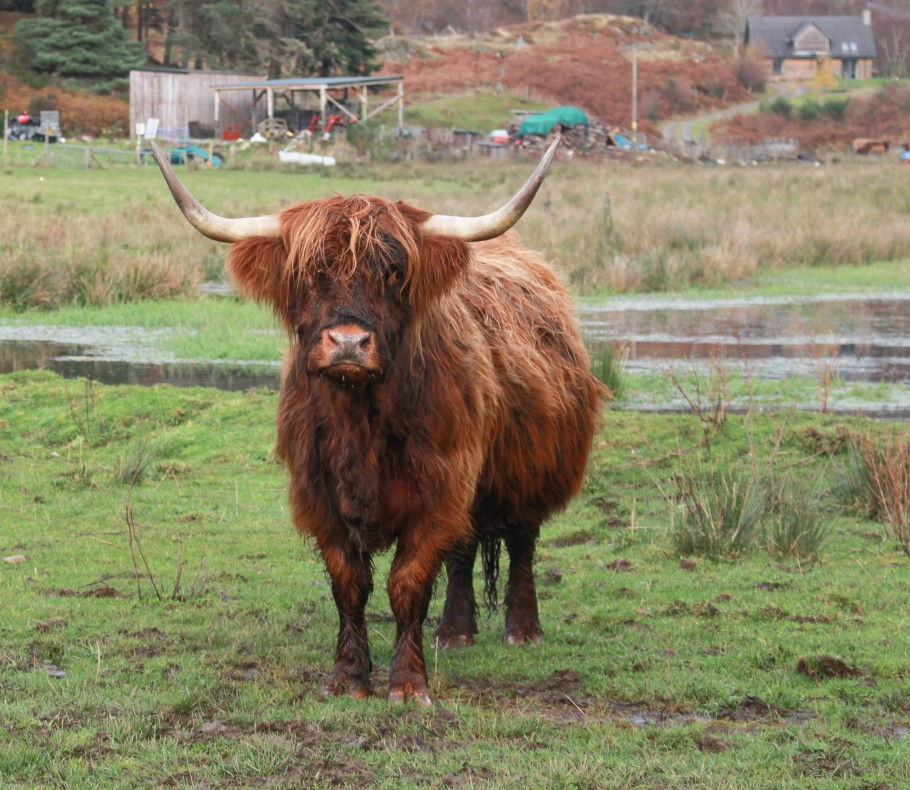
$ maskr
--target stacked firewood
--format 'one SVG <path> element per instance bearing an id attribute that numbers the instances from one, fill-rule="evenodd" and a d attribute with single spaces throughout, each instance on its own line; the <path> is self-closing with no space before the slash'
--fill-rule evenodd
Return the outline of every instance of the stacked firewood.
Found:
<path id="1" fill-rule="evenodd" d="M 624 132 L 617 127 L 607 125 L 600 121 L 594 120 L 587 126 L 582 124 L 561 127 L 563 138 L 562 149 L 579 153 L 601 153 L 610 148 L 617 147 L 617 134 L 630 140 L 630 133 Z M 545 151 L 556 131 L 555 127 L 548 135 L 525 135 L 521 141 L 521 147 L 530 151 Z"/>

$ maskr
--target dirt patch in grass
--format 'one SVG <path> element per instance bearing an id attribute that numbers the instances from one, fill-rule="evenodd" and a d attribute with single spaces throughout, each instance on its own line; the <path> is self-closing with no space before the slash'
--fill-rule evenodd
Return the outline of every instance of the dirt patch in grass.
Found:
<path id="1" fill-rule="evenodd" d="M 843 661 L 833 656 L 824 655 L 812 657 L 803 657 L 799 659 L 796 668 L 797 673 L 815 680 L 821 680 L 834 678 L 847 679 L 859 677 L 864 674 L 861 669 L 848 665 Z"/>
<path id="2" fill-rule="evenodd" d="M 754 696 L 748 696 L 735 706 L 727 706 L 720 709 L 717 714 L 717 718 L 742 723 L 774 722 L 801 723 L 815 718 L 816 714 L 812 711 L 800 709 L 788 710 L 774 705 Z"/>
<path id="3" fill-rule="evenodd" d="M 634 565 L 630 560 L 623 558 L 617 558 L 605 565 L 605 569 L 615 572 L 632 572 L 634 569 Z"/>
<path id="4" fill-rule="evenodd" d="M 539 545 L 542 547 L 553 548 L 560 548 L 581 545 L 596 545 L 596 539 L 589 531 L 581 530 L 562 537 L 554 538 L 549 540 L 541 541 Z"/>

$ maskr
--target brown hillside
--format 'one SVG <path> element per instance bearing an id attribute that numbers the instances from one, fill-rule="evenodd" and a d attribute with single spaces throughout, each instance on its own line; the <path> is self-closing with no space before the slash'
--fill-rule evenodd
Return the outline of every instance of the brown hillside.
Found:
<path id="1" fill-rule="evenodd" d="M 910 86 L 893 84 L 874 96 L 851 99 L 842 119 L 837 120 L 824 116 L 808 121 L 802 121 L 795 117 L 787 118 L 772 112 L 743 115 L 712 125 L 711 136 L 713 141 L 738 145 L 757 145 L 770 138 L 791 137 L 797 139 L 802 149 L 811 150 L 822 149 L 849 150 L 855 138 L 868 138 L 885 139 L 895 145 L 910 141 Z"/>
<path id="2" fill-rule="evenodd" d="M 475 35 L 387 41 L 385 73 L 403 75 L 410 98 L 434 97 L 475 87 L 503 88 L 559 104 L 575 104 L 609 124 L 628 126 L 631 118 L 632 45 L 638 45 L 639 127 L 656 137 L 656 122 L 676 114 L 690 114 L 745 99 L 745 89 L 735 80 L 733 57 L 702 42 L 681 39 L 660 33 L 638 18 L 607 15 L 585 15 L 565 20 L 517 25 Z"/>

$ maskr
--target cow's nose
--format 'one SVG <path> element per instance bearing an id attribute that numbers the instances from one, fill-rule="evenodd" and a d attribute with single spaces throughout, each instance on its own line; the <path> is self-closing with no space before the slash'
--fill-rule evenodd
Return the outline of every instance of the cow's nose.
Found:
<path id="1" fill-rule="evenodd" d="M 345 330 L 338 327 L 327 331 L 330 344 L 334 346 L 332 350 L 334 356 L 343 358 L 361 356 L 369 350 L 372 339 L 372 333 L 368 331 Z"/>

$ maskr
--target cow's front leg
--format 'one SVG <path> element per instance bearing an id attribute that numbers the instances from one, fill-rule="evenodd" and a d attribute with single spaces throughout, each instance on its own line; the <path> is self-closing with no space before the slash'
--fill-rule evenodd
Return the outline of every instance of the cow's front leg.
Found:
<path id="1" fill-rule="evenodd" d="M 422 705 L 430 705 L 423 647 L 423 622 L 426 616 L 434 582 L 449 544 L 440 545 L 438 538 L 429 531 L 419 529 L 400 536 L 388 583 L 388 594 L 397 625 L 396 638 L 389 676 L 389 701 L 400 702 L 412 698 Z"/>
<path id="2" fill-rule="evenodd" d="M 372 589 L 372 572 L 370 555 L 347 547 L 325 546 L 321 551 L 331 579 L 332 591 L 340 619 L 334 667 L 326 682 L 327 691 L 336 695 L 346 693 L 358 698 L 369 696 L 372 692 L 369 676 L 372 667 L 366 629 L 365 608 Z"/>

